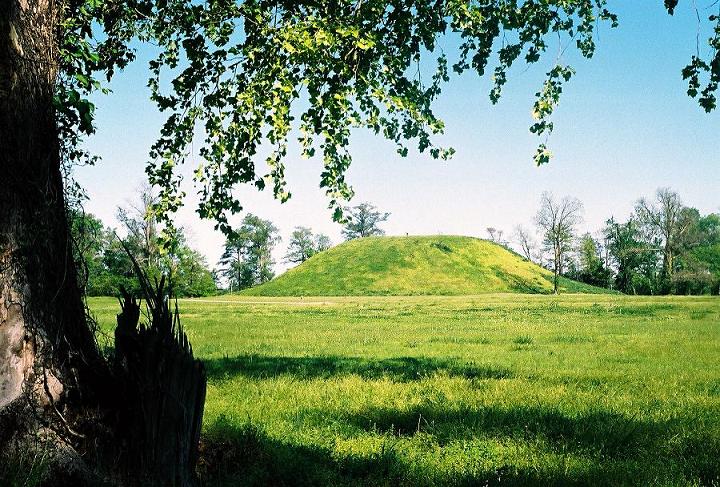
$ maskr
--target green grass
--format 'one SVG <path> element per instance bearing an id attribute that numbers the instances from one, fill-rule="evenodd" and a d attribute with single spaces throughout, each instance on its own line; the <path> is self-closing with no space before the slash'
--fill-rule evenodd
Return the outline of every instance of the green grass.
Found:
<path id="1" fill-rule="evenodd" d="M 263 298 L 229 297 L 179 301 L 184 322 L 197 355 L 205 361 L 209 377 L 200 470 L 207 485 L 711 485 L 720 483 L 720 300 L 710 297 L 673 297 L 661 298 L 590 295 L 547 296 L 510 294 L 454 297 Z M 100 298 L 89 301 L 106 330 L 110 327 L 118 308 L 115 299 Z"/>
<path id="2" fill-rule="evenodd" d="M 466 295 L 503 292 L 552 293 L 552 273 L 497 244 L 476 238 L 455 236 L 414 236 L 410 237 L 371 237 L 349 241 L 317 255 L 266 284 L 243 291 L 243 295 L 272 296 L 351 296 L 374 295 Z M 609 291 L 562 278 L 561 287 L 565 292 L 600 293 Z"/>

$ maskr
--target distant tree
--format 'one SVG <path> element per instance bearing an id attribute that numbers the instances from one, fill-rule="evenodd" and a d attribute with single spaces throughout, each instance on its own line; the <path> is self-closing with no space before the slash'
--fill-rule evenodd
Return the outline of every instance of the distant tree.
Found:
<path id="1" fill-rule="evenodd" d="M 607 249 L 611 260 L 615 268 L 615 287 L 622 292 L 629 294 L 653 294 L 656 288 L 657 249 L 643 238 L 639 223 L 631 218 L 627 223 L 619 223 L 612 218 L 607 221 L 603 231 Z"/>
<path id="2" fill-rule="evenodd" d="M 303 262 L 316 254 L 329 248 L 331 246 L 329 237 L 323 234 L 313 234 L 310 228 L 304 227 L 295 227 L 290 240 L 287 252 L 284 259 L 287 262 L 298 264 Z"/>
<path id="3" fill-rule="evenodd" d="M 684 206 L 678 194 L 668 188 L 661 188 L 657 190 L 655 200 L 651 201 L 643 198 L 638 201 L 635 208 L 635 212 L 638 220 L 646 234 L 646 238 L 651 239 L 656 238 L 661 247 L 662 257 L 661 277 L 663 289 L 667 290 L 675 269 L 675 258 L 685 244 L 685 240 L 698 218 L 697 212 Z"/>
<path id="4" fill-rule="evenodd" d="M 116 211 L 116 217 L 123 227 L 118 231 L 122 237 L 122 242 L 116 240 L 110 243 L 107 264 L 110 274 L 108 284 L 116 289 L 112 294 L 117 294 L 121 285 L 136 294 L 140 293 L 140 285 L 134 270 L 132 260 L 127 254 L 128 251 L 148 276 L 152 278 L 159 278 L 163 271 L 170 271 L 173 267 L 171 263 L 174 253 L 178 252 L 182 246 L 186 245 L 182 228 L 171 228 L 177 244 L 167 252 L 161 251 L 160 236 L 157 220 L 150 208 L 158 201 L 150 186 L 144 184 L 137 189 L 137 198 L 127 202 L 125 206 L 119 206 Z"/>
<path id="5" fill-rule="evenodd" d="M 690 229 L 686 232 L 679 252 L 675 260 L 676 268 L 670 281 L 670 292 L 678 294 L 720 294 L 720 215 L 714 214 L 702 216 L 694 209 L 690 209 L 686 212 L 693 221 Z"/>
<path id="6" fill-rule="evenodd" d="M 503 239 L 504 233 L 503 229 L 499 229 L 492 227 L 487 227 L 486 230 L 488 234 L 490 241 L 505 246 L 509 245 L 507 241 Z"/>
<path id="7" fill-rule="evenodd" d="M 554 278 L 553 283 L 553 290 L 556 295 L 559 291 L 558 284 L 567 254 L 572 248 L 576 226 L 583 220 L 581 215 L 583 208 L 582 204 L 577 198 L 565 197 L 558 203 L 549 192 L 544 192 L 541 198 L 540 207 L 536 216 L 536 223 L 543 235 L 543 243 L 552 254 L 552 261 Z"/>
<path id="8" fill-rule="evenodd" d="M 390 215 L 390 213 L 379 212 L 375 206 L 369 203 L 365 202 L 351 208 L 345 208 L 345 212 L 348 218 L 342 231 L 343 236 L 348 240 L 376 235 L 383 235 L 386 233 L 379 228 L 379 224 L 386 221 Z"/>
<path id="9" fill-rule="evenodd" d="M 252 214 L 247 214 L 238 230 L 226 239 L 225 248 L 220 260 L 221 270 L 221 275 L 228 279 L 231 289 L 242 289 L 269 281 L 274 275 L 272 268 L 275 263 L 272 258 L 272 250 L 279 241 L 278 230 L 269 220 L 264 220 Z"/>
<path id="10" fill-rule="evenodd" d="M 173 284 L 173 291 L 175 295 L 193 297 L 213 295 L 217 290 L 217 284 L 214 276 L 212 272 L 209 268 L 205 256 L 196 250 L 191 248 L 186 242 L 184 235 L 179 242 L 177 251 L 165 258 L 164 267 L 168 268 L 167 274 L 171 276 Z"/>
<path id="11" fill-rule="evenodd" d="M 98 276 L 103 273 L 103 255 L 109 239 L 108 231 L 101 220 L 79 209 L 72 209 L 69 213 L 70 232 L 72 237 L 73 247 L 73 254 L 78 270 L 78 280 L 81 287 L 88 295 L 96 295 L 96 289 L 94 289 Z"/>
<path id="12" fill-rule="evenodd" d="M 520 247 L 522 254 L 527 260 L 532 261 L 533 259 L 533 252 L 535 247 L 535 243 L 529 231 L 522 225 L 518 225 L 514 228 L 513 235 L 513 239 Z"/>
<path id="13" fill-rule="evenodd" d="M 125 242 L 141 265 L 152 275 L 158 272 L 160 265 L 159 261 L 161 254 L 160 250 L 158 224 L 152 208 L 157 202 L 157 198 L 149 185 L 145 184 L 138 189 L 138 197 L 136 201 L 130 201 L 125 207 L 117 207 L 116 218 L 123 225 L 126 235 Z"/>
<path id="14" fill-rule="evenodd" d="M 720 244 L 720 214 L 712 213 L 700 218 L 697 225 L 701 235 L 700 245 L 705 246 L 710 246 Z"/>
<path id="15" fill-rule="evenodd" d="M 596 286 L 603 287 L 609 287 L 612 277 L 612 273 L 605 265 L 602 255 L 602 249 L 597 240 L 592 237 L 589 233 L 585 233 L 580 239 L 577 249 L 577 267 L 576 272 L 573 278 L 579 281 Z"/>
<path id="16" fill-rule="evenodd" d="M 156 223 L 145 211 L 152 200 L 146 186 L 141 192 L 138 201 L 118 209 L 117 215 L 125 230 L 122 243 L 111 230 L 106 228 L 102 221 L 79 210 L 73 210 L 70 215 L 71 231 L 80 280 L 89 296 L 108 295 L 119 295 L 121 286 L 137 296 L 140 292 L 140 285 L 135 274 L 130 253 L 150 277 L 159 277 L 162 272 L 169 277 L 172 291 L 176 296 L 204 296 L 216 292 L 216 285 L 204 256 L 190 247 L 182 228 L 173 228 L 176 245 L 168 251 L 161 252 Z"/>
<path id="17" fill-rule="evenodd" d="M 488 227 L 484 230 L 487 232 L 491 242 L 494 242 L 497 237 L 498 229 L 494 227 Z"/>
<path id="18" fill-rule="evenodd" d="M 315 244 L 315 248 L 318 253 L 330 249 L 332 246 L 332 242 L 328 236 L 324 234 L 316 234 L 314 240 Z"/>

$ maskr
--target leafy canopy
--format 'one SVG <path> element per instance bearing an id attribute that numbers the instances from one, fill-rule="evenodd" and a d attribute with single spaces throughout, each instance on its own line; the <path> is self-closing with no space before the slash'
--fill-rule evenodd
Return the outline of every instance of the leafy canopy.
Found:
<path id="1" fill-rule="evenodd" d="M 272 257 L 272 252 L 275 246 L 281 240 L 276 227 L 269 221 L 249 213 L 244 218 L 238 231 L 227 237 L 223 253 L 219 261 L 221 275 L 227 279 L 231 288 L 242 289 L 266 282 L 274 277 L 273 267 L 275 263 Z"/>
<path id="2" fill-rule="evenodd" d="M 345 223 L 342 232 L 343 236 L 348 240 L 373 236 L 383 235 L 386 233 L 379 226 L 379 224 L 388 220 L 390 213 L 378 211 L 377 207 L 367 202 L 364 202 L 356 206 L 344 209 L 345 213 L 349 215 L 348 219 Z"/>
<path id="3" fill-rule="evenodd" d="M 452 72 L 475 71 L 480 77 L 492 70 L 491 101 L 498 102 L 510 68 L 517 62 L 532 64 L 571 47 L 588 59 L 595 53 L 595 28 L 599 21 L 617 25 L 617 17 L 606 9 L 606 0 L 502 0 L 474 1 L 448 0 L 344 0 L 333 1 L 241 0 L 211 0 L 203 3 L 180 0 L 73 0 L 67 3 L 60 31 L 61 82 L 55 99 L 68 161 L 86 160 L 89 156 L 77 148 L 80 136 L 92 133 L 93 106 L 86 97 L 101 87 L 98 76 L 110 77 L 134 58 L 131 41 L 138 40 L 158 46 L 158 56 L 150 62 L 152 99 L 168 117 L 153 148 L 146 171 L 152 184 L 159 188 L 159 199 L 153 210 L 171 234 L 170 214 L 182 206 L 181 178 L 176 169 L 189 158 L 189 146 L 199 137 L 200 159 L 194 178 L 200 192 L 199 215 L 216 221 L 221 231 L 232 233 L 228 216 L 243 210 L 233 191 L 239 184 L 251 184 L 260 189 L 271 186 L 276 197 L 285 202 L 290 196 L 284 177 L 289 135 L 297 129 L 303 157 L 322 156 L 324 167 L 320 178 L 336 220 L 343 220 L 342 203 L 354 194 L 344 175 L 351 162 L 349 147 L 351 130 L 363 127 L 396 143 L 399 154 L 407 155 L 409 142 L 435 158 L 448 158 L 454 151 L 434 145 L 432 136 L 443 131 L 443 123 L 433 114 L 433 103 Z M 531 131 L 544 137 L 534 158 L 537 164 L 547 163 L 551 156 L 544 140 L 553 128 L 551 116 L 566 83 L 575 73 L 559 56 L 536 94 Z M 715 108 L 720 68 L 720 20 L 714 14 L 708 18 L 715 26 L 708 57 L 699 51 L 682 73 L 689 83 L 689 92 L 707 111 Z M 460 38 L 458 53 L 446 53 L 438 44 L 441 37 L 451 34 Z M 678 0 L 665 0 L 665 7 L 672 15 Z M 422 76 L 429 62 L 434 67 L 429 77 Z"/>
<path id="4" fill-rule="evenodd" d="M 287 252 L 284 258 L 285 262 L 297 264 L 301 263 L 318 253 L 329 249 L 332 245 L 329 237 L 321 233 L 314 234 L 310 228 L 298 226 L 293 231 L 289 242 Z"/>

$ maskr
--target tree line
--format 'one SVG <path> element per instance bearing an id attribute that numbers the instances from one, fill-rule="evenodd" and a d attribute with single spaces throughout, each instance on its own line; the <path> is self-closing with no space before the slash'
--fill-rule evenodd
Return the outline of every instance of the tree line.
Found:
<path id="1" fill-rule="evenodd" d="M 77 207 L 70 210 L 70 220 L 74 243 L 74 256 L 80 270 L 80 281 L 88 296 L 118 296 L 123 288 L 135 296 L 140 294 L 140 284 L 134 269 L 133 258 L 151 278 L 158 278 L 163 274 L 170 277 L 172 294 L 181 297 L 195 297 L 212 295 L 221 291 L 224 284 L 229 291 L 240 290 L 267 282 L 275 276 L 273 251 L 281 241 L 278 228 L 270 221 L 248 213 L 234 233 L 226 237 L 222 254 L 216 268 L 212 269 L 203 255 L 189 244 L 183 227 L 173 229 L 175 245 L 170 251 L 162 250 L 157 222 L 149 210 L 155 199 L 149 188 L 142 188 L 138 201 L 117 209 L 116 217 L 121 225 L 122 238 L 99 219 Z M 378 225 L 387 220 L 389 213 L 378 212 L 376 207 L 367 202 L 345 210 L 348 216 L 341 233 L 347 240 L 385 233 Z M 299 264 L 332 246 L 330 238 L 307 227 L 297 225 L 291 234 L 283 261 L 292 264 Z"/>
<path id="2" fill-rule="evenodd" d="M 173 295 L 180 297 L 194 297 L 211 295 L 217 292 L 217 281 L 215 272 L 210 269 L 205 256 L 190 246 L 185 231 L 182 227 L 174 229 L 176 245 L 169 251 L 162 251 L 159 240 L 157 221 L 149 216 L 147 209 L 152 203 L 152 195 L 147 191 L 142 191 L 139 203 L 117 209 L 117 219 L 122 227 L 122 240 L 116 230 L 105 226 L 101 220 L 77 208 L 71 210 L 69 219 L 74 246 L 74 256 L 78 267 L 80 284 L 88 296 L 119 296 L 122 288 L 135 296 L 140 295 L 141 286 L 134 268 L 133 258 L 151 279 L 160 279 L 161 275 L 169 276 L 171 288 L 167 290 Z"/>
<path id="3" fill-rule="evenodd" d="M 720 214 L 714 213 L 703 215 L 696 209 L 685 205 L 677 192 L 667 188 L 659 188 L 653 198 L 641 198 L 635 203 L 633 212 L 626 221 L 620 221 L 611 216 L 596 233 L 578 233 L 578 227 L 582 222 L 583 204 L 575 198 L 567 197 L 557 200 L 549 193 L 543 193 L 535 219 L 536 235 L 524 225 L 516 226 L 509 242 L 502 239 L 503 232 L 494 228 L 487 228 L 489 239 L 507 245 L 512 244 L 524 257 L 553 271 L 557 290 L 557 279 L 560 275 L 596 286 L 617 290 L 627 294 L 720 294 Z"/>

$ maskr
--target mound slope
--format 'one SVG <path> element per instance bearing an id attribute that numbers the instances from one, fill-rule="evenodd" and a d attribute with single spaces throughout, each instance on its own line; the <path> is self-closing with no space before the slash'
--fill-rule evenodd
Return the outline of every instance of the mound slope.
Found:
<path id="1" fill-rule="evenodd" d="M 314 256 L 303 263 L 265 284 L 246 290 L 241 294 L 266 296 L 414 295 L 465 295 L 500 292 L 533 293 L 552 293 L 552 273 L 497 244 L 477 238 L 456 236 L 412 236 L 408 237 L 370 237 L 346 242 Z M 561 287 L 564 292 L 597 293 L 605 290 L 562 278 Z"/>

